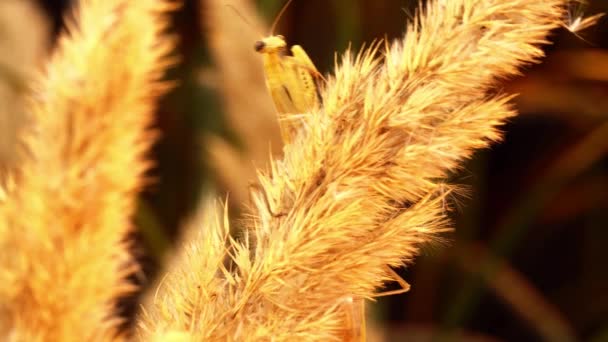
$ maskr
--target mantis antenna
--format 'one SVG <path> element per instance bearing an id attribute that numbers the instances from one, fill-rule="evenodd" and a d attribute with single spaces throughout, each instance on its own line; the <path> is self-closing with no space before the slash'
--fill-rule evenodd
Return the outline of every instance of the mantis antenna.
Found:
<path id="1" fill-rule="evenodd" d="M 244 15 L 240 13 L 236 7 L 231 4 L 225 4 L 225 6 L 227 6 L 229 8 L 247 24 L 252 30 L 257 32 L 259 36 L 263 36 L 259 30 L 248 20 L 247 19 Z"/>
<path id="2" fill-rule="evenodd" d="M 292 2 L 294 0 L 288 0 L 282 8 L 276 17 L 271 27 L 270 35 L 274 35 L 274 32 L 279 21 L 282 16 L 285 12 L 286 10 Z"/>

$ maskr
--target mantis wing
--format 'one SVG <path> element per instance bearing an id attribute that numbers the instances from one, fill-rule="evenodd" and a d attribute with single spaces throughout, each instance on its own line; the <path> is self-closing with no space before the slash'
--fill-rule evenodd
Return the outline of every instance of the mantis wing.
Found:
<path id="1" fill-rule="evenodd" d="M 264 57 L 265 61 L 265 71 L 268 87 L 278 112 L 282 136 L 285 143 L 289 143 L 297 133 L 301 125 L 302 114 L 308 113 L 320 106 L 319 88 L 322 77 L 304 50 L 296 44 L 291 50 L 293 55 L 266 54 Z"/>

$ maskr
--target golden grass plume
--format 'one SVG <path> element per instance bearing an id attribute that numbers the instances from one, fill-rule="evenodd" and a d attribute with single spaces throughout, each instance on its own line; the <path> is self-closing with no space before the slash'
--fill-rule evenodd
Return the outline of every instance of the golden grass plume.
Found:
<path id="1" fill-rule="evenodd" d="M 363 298 L 373 298 L 384 281 L 395 280 L 388 267 L 411 263 L 422 244 L 438 239 L 438 234 L 450 228 L 446 216 L 446 197 L 452 188 L 444 183 L 446 176 L 475 151 L 500 138 L 498 127 L 515 114 L 508 104 L 510 95 L 492 95 L 493 88 L 499 79 L 516 74 L 521 65 L 538 60 L 544 54 L 538 45 L 545 43 L 549 31 L 562 23 L 566 1 L 496 0 L 430 1 L 408 27 L 404 39 L 387 45 L 382 60 L 375 58 L 378 44 L 357 55 L 346 52 L 322 92 L 323 109 L 305 115 L 300 132 L 292 144 L 285 146 L 283 160 L 275 160 L 270 171 L 259 173 L 260 189 L 254 192 L 253 215 L 248 222 L 249 229 L 242 241 L 224 240 L 227 224 L 221 214 L 201 228 L 200 237 L 187 243 L 184 252 L 174 264 L 140 320 L 140 338 L 169 336 L 195 340 L 348 340 L 353 336 L 349 326 L 350 314 L 344 310 L 345 304 Z M 232 268 L 223 265 L 225 255 L 231 260 Z"/>
<path id="2" fill-rule="evenodd" d="M 115 313 L 115 301 L 133 288 L 125 279 L 135 268 L 130 258 L 125 237 L 131 230 L 130 217 L 134 210 L 135 197 L 142 184 L 143 173 L 150 166 L 143 156 L 155 138 L 149 128 L 155 101 L 168 87 L 161 81 L 164 71 L 173 61 L 168 55 L 173 46 L 173 39 L 162 34 L 168 24 L 165 13 L 176 5 L 170 1 L 83 0 L 73 12 L 60 39 L 58 47 L 31 93 L 28 110 L 33 120 L 33 127 L 23 140 L 29 155 L 17 171 L 16 184 L 0 207 L 0 339 L 19 341 L 85 341 L 110 339 L 117 335 L 120 322 Z"/>

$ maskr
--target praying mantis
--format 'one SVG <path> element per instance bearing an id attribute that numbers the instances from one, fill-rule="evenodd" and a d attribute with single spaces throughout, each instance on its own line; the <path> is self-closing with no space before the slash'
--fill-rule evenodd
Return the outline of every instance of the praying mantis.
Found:
<path id="1" fill-rule="evenodd" d="M 272 34 L 254 43 L 254 50 L 262 54 L 266 84 L 278 113 L 282 137 L 285 144 L 290 143 L 299 130 L 299 116 L 320 107 L 321 103 L 319 88 L 322 84 L 323 78 L 308 55 L 300 45 L 294 45 L 288 50 L 284 36 Z M 273 32 L 279 19 L 291 2 L 290 0 L 284 6 L 272 25 L 271 32 Z"/>

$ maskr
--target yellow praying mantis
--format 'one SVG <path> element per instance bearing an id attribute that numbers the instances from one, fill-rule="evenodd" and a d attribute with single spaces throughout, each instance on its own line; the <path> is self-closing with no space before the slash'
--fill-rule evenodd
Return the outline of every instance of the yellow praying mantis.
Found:
<path id="1" fill-rule="evenodd" d="M 288 52 L 287 45 L 284 37 L 273 33 L 280 18 L 293 0 L 289 0 L 283 7 L 277 16 L 271 28 L 271 35 L 254 43 L 254 50 L 262 54 L 266 83 L 278 113 L 282 136 L 284 143 L 289 143 L 297 133 L 299 126 L 299 115 L 307 113 L 320 106 L 319 88 L 323 79 L 312 61 L 302 47 L 298 45 L 293 45 Z"/>

